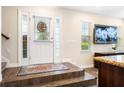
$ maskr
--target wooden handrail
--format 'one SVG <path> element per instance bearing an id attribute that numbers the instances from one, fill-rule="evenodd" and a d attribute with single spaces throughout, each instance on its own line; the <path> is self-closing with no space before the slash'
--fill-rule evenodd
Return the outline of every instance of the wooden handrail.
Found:
<path id="1" fill-rule="evenodd" d="M 9 37 L 2 33 L 1 35 L 5 38 L 7 39 L 11 39 Z"/>

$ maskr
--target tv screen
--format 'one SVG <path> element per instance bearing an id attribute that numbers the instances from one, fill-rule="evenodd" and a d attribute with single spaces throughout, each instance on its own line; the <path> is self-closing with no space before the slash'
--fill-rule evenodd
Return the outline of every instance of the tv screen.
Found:
<path id="1" fill-rule="evenodd" d="M 94 38 L 94 43 L 97 44 L 112 44 L 117 43 L 117 27 L 115 26 L 111 26 L 99 25 L 95 25 Z"/>

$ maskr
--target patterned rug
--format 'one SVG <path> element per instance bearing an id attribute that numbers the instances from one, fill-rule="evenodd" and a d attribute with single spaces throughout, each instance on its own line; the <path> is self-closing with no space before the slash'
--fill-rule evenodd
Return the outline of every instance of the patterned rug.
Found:
<path id="1" fill-rule="evenodd" d="M 20 76 L 26 75 L 33 74 L 43 73 L 57 71 L 66 70 L 70 69 L 68 67 L 62 64 L 55 64 L 51 63 L 49 64 L 42 64 L 34 65 L 24 66 L 20 68 L 20 70 L 17 75 Z"/>

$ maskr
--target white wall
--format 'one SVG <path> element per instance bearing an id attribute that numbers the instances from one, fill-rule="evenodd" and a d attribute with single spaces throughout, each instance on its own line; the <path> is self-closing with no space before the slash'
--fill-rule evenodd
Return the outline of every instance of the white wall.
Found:
<path id="1" fill-rule="evenodd" d="M 124 22 L 123 20 L 109 17 L 92 14 L 83 12 L 75 11 L 64 9 L 63 9 L 60 7 L 2 7 L 2 27 L 2 31 L 7 34 L 11 34 L 10 40 L 5 43 L 4 45 L 6 48 L 1 50 L 3 50 L 7 52 L 2 55 L 7 56 L 7 58 L 11 60 L 10 61 L 9 65 L 16 65 L 18 64 L 17 47 L 18 46 L 17 43 L 18 39 L 17 38 L 17 22 L 17 9 L 19 8 L 25 11 L 37 12 L 43 15 L 44 16 L 51 16 L 53 24 L 54 24 L 54 20 L 55 16 L 61 16 L 63 20 L 62 21 L 62 38 L 61 42 L 62 42 L 61 46 L 62 58 L 61 60 L 68 59 L 70 59 L 72 63 L 78 66 L 84 67 L 88 67 L 93 66 L 93 53 L 96 52 L 100 52 L 105 51 L 110 52 L 112 51 L 111 46 L 110 44 L 106 45 L 95 45 L 92 43 L 93 41 L 93 32 L 94 24 L 99 24 L 110 25 L 119 26 L 120 28 L 122 41 L 123 43 L 124 42 L 124 36 L 123 38 L 124 30 Z M 91 23 L 91 44 L 92 50 L 88 52 L 80 51 L 81 29 L 81 21 L 85 20 L 83 21 L 88 21 Z M 124 47 L 124 43 L 120 46 Z"/>
<path id="2" fill-rule="evenodd" d="M 0 9 L 0 82 L 2 80 L 1 67 L 1 6 Z"/>

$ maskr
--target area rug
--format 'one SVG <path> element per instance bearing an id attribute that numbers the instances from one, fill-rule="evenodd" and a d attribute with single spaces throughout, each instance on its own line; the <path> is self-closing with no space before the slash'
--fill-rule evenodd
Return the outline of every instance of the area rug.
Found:
<path id="1" fill-rule="evenodd" d="M 57 71 L 66 70 L 70 69 L 68 67 L 62 64 L 55 64 L 51 63 L 49 64 L 42 64 L 34 65 L 24 66 L 20 68 L 20 70 L 17 75 L 20 76 L 28 75 L 33 74 L 43 73 Z"/>

